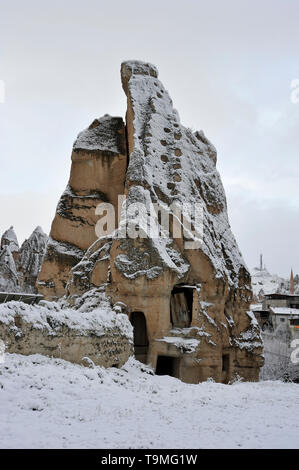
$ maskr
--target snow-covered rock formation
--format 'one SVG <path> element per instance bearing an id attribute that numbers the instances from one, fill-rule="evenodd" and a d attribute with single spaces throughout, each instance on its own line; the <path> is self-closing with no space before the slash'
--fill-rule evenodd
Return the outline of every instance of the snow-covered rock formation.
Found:
<path id="1" fill-rule="evenodd" d="M 4 245 L 3 249 L 0 252 L 0 291 L 9 292 L 15 292 L 18 288 L 18 277 L 17 270 L 14 257 L 10 250 L 8 245 Z"/>
<path id="2" fill-rule="evenodd" d="M 27 240 L 25 240 L 21 247 L 20 252 L 19 265 L 20 279 L 20 283 L 26 291 L 30 290 L 32 291 L 36 291 L 36 282 L 42 263 L 46 251 L 48 240 L 48 236 L 43 232 L 42 228 L 38 226 Z"/>
<path id="3" fill-rule="evenodd" d="M 108 116 L 95 120 L 88 129 L 79 135 L 73 147 L 71 175 L 67 189 L 59 202 L 44 263 L 39 278 L 39 291 L 49 300 L 68 294 L 70 303 L 92 288 L 103 286 L 112 303 L 119 304 L 120 311 L 128 314 L 134 326 L 135 354 L 142 360 L 153 365 L 158 373 L 166 372 L 188 382 L 197 382 L 212 377 L 218 381 L 229 382 L 236 373 L 247 379 L 256 380 L 262 363 L 262 344 L 258 325 L 248 308 L 252 297 L 250 277 L 229 224 L 225 194 L 216 166 L 217 152 L 202 131 L 194 132 L 182 125 L 168 93 L 159 79 L 156 66 L 138 61 L 129 61 L 122 64 L 121 71 L 122 85 L 127 97 L 126 126 L 121 119 Z M 116 229 L 99 238 L 95 232 L 97 220 L 94 207 L 101 202 L 110 203 L 115 210 Z M 118 197 L 123 195 L 127 198 L 121 207 L 117 207 Z M 162 214 L 156 214 L 152 207 L 156 204 Z M 169 216 L 169 228 L 165 222 L 165 216 Z M 177 236 L 177 229 L 183 228 L 181 235 Z"/>
<path id="4" fill-rule="evenodd" d="M 39 278 L 39 291 L 48 298 L 57 298 L 64 295 L 71 268 L 81 260 L 86 250 L 97 238 L 95 231 L 95 225 L 98 219 L 95 213 L 96 207 L 102 202 L 110 202 L 116 206 L 118 194 L 122 194 L 127 165 L 125 131 L 125 127 L 122 118 L 116 118 L 106 115 L 99 119 L 95 119 L 89 127 L 79 134 L 73 146 L 71 172 L 68 185 L 58 204 L 56 214 L 52 225 L 48 247 L 46 255 Z"/>
<path id="5" fill-rule="evenodd" d="M 14 227 L 10 227 L 9 229 L 5 231 L 1 238 L 1 250 L 5 248 L 3 247 L 8 247 L 11 253 L 15 253 L 19 252 L 19 246 L 18 242 L 17 237 L 13 228 Z"/>
<path id="6" fill-rule="evenodd" d="M 27 305 L 21 302 L 12 301 L 4 304 L 0 304 L 0 338 L 5 339 L 6 353 L 20 353 L 25 355 L 38 354 L 60 358 L 87 366 L 98 365 L 109 367 L 121 367 L 132 353 L 133 340 L 132 327 L 126 315 L 121 314 L 113 309 L 105 294 L 104 289 L 96 289 L 87 293 L 78 300 L 73 308 L 69 308 L 63 301 L 57 302 L 42 301 L 36 305 Z"/>
<path id="7" fill-rule="evenodd" d="M 0 263 L 0 291 L 5 292 L 16 292 L 31 293 L 36 292 L 36 282 L 46 249 L 48 237 L 39 226 L 36 228 L 31 235 L 28 240 L 25 240 L 20 249 L 15 230 L 11 227 L 1 236 Z"/>

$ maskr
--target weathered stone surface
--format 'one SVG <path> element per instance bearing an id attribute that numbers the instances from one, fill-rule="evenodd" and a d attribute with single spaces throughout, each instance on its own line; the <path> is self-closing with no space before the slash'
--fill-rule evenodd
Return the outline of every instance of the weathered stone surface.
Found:
<path id="1" fill-rule="evenodd" d="M 20 249 L 13 227 L 12 227 L 4 233 L 1 239 L 0 260 L 0 290 L 6 292 L 11 292 L 36 293 L 36 282 L 43 259 L 48 241 L 48 237 L 39 226 L 36 228 L 28 239 L 24 241 Z"/>
<path id="2" fill-rule="evenodd" d="M 72 309 L 67 308 L 61 304 L 42 301 L 39 305 L 30 306 L 18 301 L 0 305 L 0 338 L 5 341 L 6 352 L 28 355 L 33 354 L 41 354 L 52 357 L 57 357 L 86 366 L 92 364 L 108 367 L 121 367 L 133 353 L 132 328 L 126 316 L 113 311 L 103 293 L 94 291 L 90 294 L 91 299 L 87 298 L 82 300 L 83 306 L 77 305 Z M 97 306 L 95 300 L 98 296 L 99 302 Z"/>
<path id="3" fill-rule="evenodd" d="M 8 245 L 4 245 L 0 252 L 0 291 L 7 292 L 11 292 L 18 291 L 19 286 L 18 281 L 18 276 L 15 262 L 14 257 L 10 250 Z"/>
<path id="4" fill-rule="evenodd" d="M 106 114 L 103 118 L 97 119 L 85 130 L 79 134 L 73 146 L 71 172 L 68 185 L 59 202 L 50 233 L 50 241 L 44 263 L 39 278 L 39 291 L 48 299 L 53 299 L 64 295 L 67 282 L 71 268 L 77 264 L 82 258 L 84 253 L 97 238 L 95 230 L 95 226 L 99 217 L 95 214 L 96 207 L 102 202 L 108 202 L 117 207 L 117 197 L 123 190 L 127 164 L 125 131 L 125 127 L 122 118 L 112 117 Z"/>
<path id="5" fill-rule="evenodd" d="M 13 227 L 10 227 L 9 229 L 5 231 L 1 238 L 1 251 L 5 246 L 9 247 L 11 253 L 19 252 L 19 245 L 16 234 Z"/>
<path id="6" fill-rule="evenodd" d="M 48 236 L 43 232 L 42 228 L 38 226 L 27 240 L 25 240 L 21 247 L 18 266 L 19 277 L 19 281 L 21 288 L 24 292 L 36 292 L 36 283 L 46 250 L 48 241 Z"/>
<path id="7" fill-rule="evenodd" d="M 37 286 L 39 293 L 43 295 L 45 299 L 50 299 L 52 300 L 60 297 L 64 295 L 69 276 L 70 270 L 74 266 L 80 261 L 85 252 L 70 244 L 63 242 L 58 242 L 50 237 L 49 240 L 46 253 L 38 279 Z"/>
<path id="8" fill-rule="evenodd" d="M 126 131 L 129 162 L 126 175 L 115 174 L 114 196 L 108 198 L 115 206 L 117 194 L 125 194 L 127 210 L 132 204 L 142 203 L 146 210 L 146 218 L 131 211 L 126 219 L 122 213 L 118 230 L 110 236 L 92 242 L 77 265 L 65 270 L 64 283 L 67 289 L 59 292 L 69 294 L 71 298 L 102 284 L 113 302 L 125 305 L 135 330 L 135 352 L 161 373 L 165 370 L 187 382 L 198 382 L 211 377 L 218 381 L 229 382 L 237 375 L 249 380 L 257 380 L 262 362 L 262 343 L 258 326 L 248 309 L 252 295 L 249 274 L 230 228 L 224 190 L 216 166 L 217 152 L 202 131 L 194 132 L 181 125 L 177 111 L 173 107 L 171 99 L 158 77 L 158 70 L 150 64 L 138 61 L 130 61 L 122 64 L 121 71 L 122 84 L 127 97 Z M 182 238 L 175 238 L 175 218 L 171 221 L 169 234 L 164 237 L 120 238 L 121 231 L 135 223 L 141 233 L 148 225 L 161 227 L 161 222 L 151 214 L 152 203 L 158 203 L 173 215 L 175 210 L 173 205 L 200 204 L 203 212 L 203 240 L 196 248 L 190 249 L 190 233 L 186 232 Z M 107 174 L 103 170 L 101 182 L 95 189 L 92 175 L 87 172 L 80 190 L 89 188 L 107 194 Z M 98 136 L 104 146 L 108 146 L 105 132 Z M 185 322 L 177 322 L 175 318 L 181 310 Z M 73 180 L 79 180 L 79 170 Z"/>
<path id="9" fill-rule="evenodd" d="M 16 331 L 12 328 L 5 327 L 0 324 L 0 336 L 5 339 L 6 347 L 6 352 L 26 355 L 39 354 L 45 355 L 50 357 L 61 358 L 68 361 L 86 366 L 86 357 L 96 365 L 107 367 L 121 367 L 133 353 L 133 346 L 116 329 L 101 336 L 92 335 L 92 331 L 88 336 L 81 336 L 67 327 L 61 327 L 59 331 L 55 336 L 46 330 L 35 329 L 31 323 L 24 324 L 16 319 L 19 326 Z"/>

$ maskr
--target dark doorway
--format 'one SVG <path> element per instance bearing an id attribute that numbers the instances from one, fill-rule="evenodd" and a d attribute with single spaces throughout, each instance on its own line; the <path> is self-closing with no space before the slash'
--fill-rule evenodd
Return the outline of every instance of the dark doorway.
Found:
<path id="1" fill-rule="evenodd" d="M 130 320 L 133 327 L 134 335 L 134 350 L 135 358 L 141 362 L 145 363 L 147 362 L 148 344 L 148 337 L 147 333 L 146 320 L 143 312 L 133 312 L 131 315 Z"/>
<path id="2" fill-rule="evenodd" d="M 229 370 L 229 360 L 230 362 L 229 354 L 224 354 L 222 357 L 222 372 L 228 372 Z"/>
<path id="3" fill-rule="evenodd" d="M 228 384 L 227 383 L 229 382 L 230 372 L 230 355 L 228 354 L 223 354 L 222 357 L 222 383 Z"/>
<path id="4" fill-rule="evenodd" d="M 178 377 L 178 373 L 179 359 L 174 357 L 166 356 L 158 356 L 157 360 L 156 373 L 158 375 L 170 375 L 168 376 Z"/>
<path id="5" fill-rule="evenodd" d="M 193 288 L 188 286 L 177 286 L 172 290 L 171 297 L 170 307 L 171 315 L 171 322 L 174 327 L 183 328 L 189 327 L 191 323 L 192 319 L 193 297 Z"/>

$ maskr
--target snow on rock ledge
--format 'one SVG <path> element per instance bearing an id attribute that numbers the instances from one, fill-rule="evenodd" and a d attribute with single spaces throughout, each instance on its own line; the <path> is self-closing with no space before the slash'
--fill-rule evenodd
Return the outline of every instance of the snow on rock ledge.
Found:
<path id="1" fill-rule="evenodd" d="M 166 89 L 158 78 L 158 72 L 155 66 L 141 61 L 127 61 L 122 64 L 121 69 L 122 84 L 128 99 L 127 118 L 129 161 L 126 183 L 128 194 L 128 204 L 135 202 L 138 193 L 138 200 L 143 202 L 149 210 L 150 202 L 157 202 L 161 205 L 166 204 L 169 208 L 172 203 L 183 204 L 201 204 L 203 208 L 203 221 L 204 225 L 202 251 L 216 271 L 216 277 L 226 277 L 231 285 L 238 286 L 238 278 L 240 270 L 246 270 L 245 264 L 231 230 L 227 214 L 226 198 L 220 176 L 216 168 L 217 153 L 215 148 L 204 135 L 203 131 L 193 132 L 181 124 L 179 116 Z M 178 273 L 179 277 L 187 273 L 188 268 L 182 271 L 178 264 L 169 259 L 166 243 L 152 248 L 160 258 L 152 267 L 156 267 L 157 263 Z M 182 260 L 184 253 L 180 253 L 177 247 L 172 246 L 172 251 L 176 253 L 176 259 Z M 128 242 L 122 251 L 129 252 Z M 125 276 L 127 271 L 118 264 Z"/>
<path id="2" fill-rule="evenodd" d="M 28 239 L 26 239 L 20 249 L 16 235 L 12 227 L 3 234 L 1 239 L 0 256 L 0 290 L 7 292 L 11 292 L 36 293 L 36 282 L 47 246 L 48 237 L 43 231 L 41 227 L 37 227 Z"/>
<path id="3" fill-rule="evenodd" d="M 215 380 L 229 382 L 236 373 L 248 380 L 257 380 L 262 360 L 262 344 L 257 340 L 255 331 L 247 314 L 252 296 L 250 276 L 230 227 L 224 190 L 217 168 L 217 151 L 201 130 L 195 132 L 183 126 L 167 91 L 159 79 L 156 67 L 148 63 L 139 61 L 126 61 L 121 66 L 122 85 L 127 97 L 126 127 L 121 119 L 106 116 L 93 122 L 89 128 L 79 135 L 72 153 L 72 168 L 68 188 L 61 200 L 52 226 L 51 237 L 60 244 L 65 242 L 82 250 L 82 258 L 76 263 L 63 263 L 64 256 L 57 249 L 57 260 L 51 257 L 51 243 L 39 279 L 45 286 L 39 291 L 49 299 L 66 295 L 72 298 L 102 284 L 113 303 L 122 302 L 128 306 L 128 314 L 135 313 L 145 318 L 148 340 L 147 363 L 156 366 L 159 356 L 167 356 L 169 352 L 180 360 L 179 377 L 183 380 L 195 383 L 213 376 Z M 126 199 L 116 217 L 116 229 L 96 239 L 95 220 L 90 216 L 96 190 L 104 202 L 110 202 L 117 210 L 118 196 L 125 195 Z M 190 230 L 178 236 L 174 232 L 174 220 L 182 227 L 185 222 L 175 212 L 175 206 L 184 211 L 185 206 L 202 208 L 202 242 L 190 248 Z M 187 329 L 174 335 L 171 330 L 182 326 L 173 310 L 177 293 L 182 294 Z M 169 230 L 162 228 L 162 219 L 151 212 L 154 204 L 171 216 Z M 157 228 L 156 234 L 148 236 L 147 227 Z M 141 236 L 130 233 L 132 225 Z M 122 145 L 116 149 L 117 134 Z M 201 333 L 195 336 L 195 327 Z"/>
<path id="4" fill-rule="evenodd" d="M 83 257 L 85 252 L 97 239 L 95 228 L 99 218 L 96 214 L 96 207 L 103 202 L 111 202 L 116 208 L 119 194 L 123 194 L 123 183 L 125 179 L 127 164 L 125 126 L 122 117 L 112 117 L 107 114 L 101 118 L 95 119 L 88 128 L 80 133 L 74 143 L 71 157 L 72 163 L 70 177 L 66 189 L 62 195 L 58 204 L 55 217 L 52 224 L 50 236 L 51 241 L 46 254 L 39 278 L 39 292 L 48 300 L 56 299 L 64 295 L 71 270 Z M 78 252 L 78 257 L 72 255 Z"/>
<path id="5" fill-rule="evenodd" d="M 6 351 L 10 353 L 18 353 L 26 355 L 33 354 L 42 354 L 52 357 L 58 357 L 76 363 L 93 363 L 97 365 L 108 367 L 114 366 L 121 367 L 132 353 L 132 327 L 126 315 L 114 311 L 104 293 L 99 291 L 94 291 L 79 300 L 78 304 L 71 308 L 64 306 L 63 301 L 57 302 L 42 301 L 39 305 L 28 305 L 21 302 L 10 302 L 0 305 L 0 337 L 6 344 Z"/>

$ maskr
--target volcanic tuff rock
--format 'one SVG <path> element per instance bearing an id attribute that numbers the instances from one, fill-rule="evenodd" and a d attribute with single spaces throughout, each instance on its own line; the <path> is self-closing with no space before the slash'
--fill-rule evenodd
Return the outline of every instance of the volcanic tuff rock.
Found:
<path id="1" fill-rule="evenodd" d="M 8 245 L 4 245 L 3 249 L 0 252 L 0 291 L 9 292 L 13 292 L 18 290 L 18 276 L 15 261 L 13 255 L 10 250 Z"/>
<path id="2" fill-rule="evenodd" d="M 46 249 L 48 237 L 39 226 L 36 228 L 28 239 L 24 241 L 20 249 L 13 226 L 2 235 L 1 241 L 0 258 L 0 290 L 6 292 L 17 292 L 32 293 L 37 291 L 35 285 Z"/>
<path id="3" fill-rule="evenodd" d="M 135 346 L 141 358 L 159 370 L 161 364 L 182 380 L 193 382 L 213 377 L 217 380 L 227 382 L 236 374 L 256 381 L 261 363 L 262 344 L 258 326 L 248 309 L 252 295 L 249 274 L 230 228 L 224 190 L 216 166 L 217 152 L 202 131 L 193 132 L 181 125 L 178 114 L 168 93 L 158 78 L 158 71 L 153 65 L 138 61 L 129 61 L 122 64 L 121 71 L 122 85 L 127 97 L 126 128 L 120 118 L 104 117 L 93 122 L 88 130 L 79 135 L 73 149 L 71 177 L 68 188 L 62 197 L 52 226 L 50 243 L 40 277 L 40 292 L 50 299 L 68 293 L 70 300 L 96 286 L 104 286 L 113 303 L 119 302 L 128 313 L 135 328 Z M 169 235 L 158 238 L 120 238 L 123 231 L 135 224 L 140 232 L 145 232 L 148 225 L 160 227 L 160 223 L 151 210 L 153 202 L 173 214 L 173 205 L 199 204 L 203 211 L 203 242 L 197 249 L 186 249 L 191 234 L 185 233 L 183 238 L 174 238 L 172 222 Z M 94 228 L 97 219 L 94 214 L 95 205 L 101 201 L 111 202 L 116 209 L 117 195 L 126 194 L 126 201 L 120 214 L 116 213 L 117 230 L 108 236 L 97 239 Z M 135 202 L 142 202 L 147 211 L 142 216 L 129 208 Z"/>
<path id="4" fill-rule="evenodd" d="M 117 196 L 122 193 L 125 179 L 127 163 L 126 150 L 125 127 L 122 118 L 116 118 L 107 115 L 94 121 L 88 128 L 79 134 L 73 146 L 71 172 L 68 185 L 59 202 L 51 230 L 47 253 L 44 261 L 39 279 L 39 291 L 48 298 L 59 297 L 64 295 L 70 269 L 82 259 L 85 251 L 96 240 L 95 227 L 98 218 L 95 214 L 96 207 L 102 202 L 110 202 L 117 207 Z"/>
<path id="5" fill-rule="evenodd" d="M 13 228 L 14 227 L 10 227 L 9 229 L 5 231 L 1 238 L 1 251 L 6 246 L 8 247 L 11 253 L 19 252 L 19 246 L 18 242 L 17 237 Z"/>
<path id="6" fill-rule="evenodd" d="M 133 353 L 132 334 L 132 327 L 126 315 L 120 314 L 112 309 L 103 289 L 94 289 L 78 299 L 76 305 L 71 309 L 66 306 L 63 301 L 53 302 L 42 301 L 37 305 L 27 305 L 21 302 L 12 301 L 4 304 L 0 304 L 0 338 L 5 338 L 6 352 L 27 355 L 40 354 L 63 359 L 90 367 L 97 365 L 108 367 L 121 367 Z"/>

